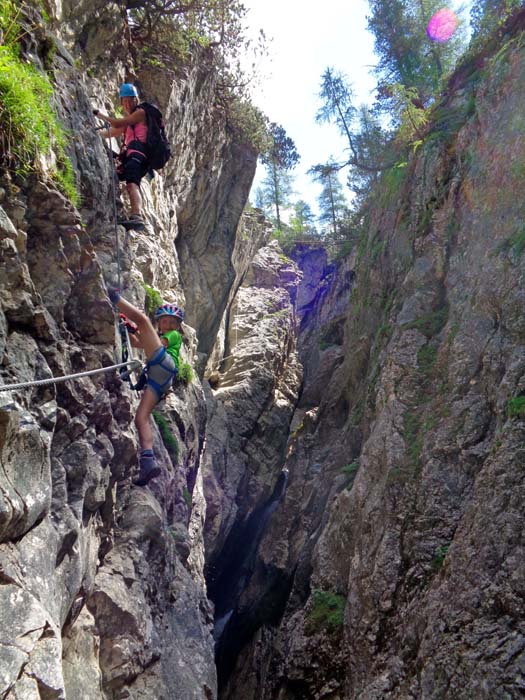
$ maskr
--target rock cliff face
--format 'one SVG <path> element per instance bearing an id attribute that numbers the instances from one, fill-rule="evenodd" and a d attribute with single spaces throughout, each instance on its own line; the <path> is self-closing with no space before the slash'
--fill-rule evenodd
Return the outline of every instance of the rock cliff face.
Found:
<path id="1" fill-rule="evenodd" d="M 215 78 L 204 55 L 161 75 L 151 65 L 135 75 L 146 96 L 162 103 L 176 155 L 162 174 L 144 185 L 148 226 L 141 234 L 114 228 L 110 161 L 91 120 L 91 102 L 110 107 L 118 84 L 133 68 L 121 38 L 125 18 L 118 4 L 57 3 L 49 24 L 57 49 L 52 64 L 60 118 L 75 132 L 70 148 L 83 199 L 78 211 L 41 175 L 24 180 L 3 172 L 0 193 L 0 383 L 25 382 L 107 366 L 115 362 L 115 321 L 102 278 L 120 273 L 130 299 L 144 303 L 144 282 L 186 306 L 188 322 L 183 355 L 199 372 L 192 383 L 179 385 L 160 405 L 155 444 L 163 474 L 146 488 L 132 486 L 137 444 L 132 419 L 138 398 L 113 372 L 0 393 L 0 696 L 9 700 L 120 700 L 333 700 L 519 698 L 525 693 L 524 567 L 523 558 L 525 339 L 522 268 L 525 237 L 520 189 L 525 171 L 523 12 L 496 48 L 456 72 L 427 141 L 404 167 L 388 174 L 364 213 L 362 233 L 351 256 L 329 265 L 323 249 L 301 247 L 288 259 L 268 237 L 268 228 L 255 211 L 240 218 L 254 173 L 256 153 L 236 140 L 213 99 Z M 45 36 L 35 32 L 29 47 L 36 62 Z"/>
<path id="2" fill-rule="evenodd" d="M 386 179 L 366 215 L 366 227 L 353 256 L 332 270 L 324 268 L 319 253 L 298 251 L 297 262 L 306 274 L 298 294 L 303 310 L 298 350 L 304 369 L 304 387 L 297 406 L 285 464 L 290 474 L 287 488 L 262 538 L 250 581 L 241 598 L 245 622 L 255 619 L 249 640 L 229 665 L 221 697 L 238 700 L 318 700 L 518 698 L 525 692 L 524 570 L 522 553 L 525 425 L 523 419 L 525 352 L 523 328 L 523 202 L 514 194 L 522 188 L 525 151 L 522 74 L 525 69 L 522 14 L 493 56 L 467 69 L 458 72 L 438 113 L 441 117 L 421 151 L 396 178 Z M 289 592 L 276 617 L 267 602 L 277 575 Z"/>
<path id="3" fill-rule="evenodd" d="M 0 507 L 0 617 L 4 631 L 0 649 L 0 695 L 4 698 L 216 698 L 216 674 L 211 633 L 213 614 L 204 583 L 203 527 L 205 512 L 201 464 L 206 432 L 206 397 L 198 377 L 189 385 L 180 384 L 159 407 L 164 429 L 156 434 L 155 450 L 162 464 L 162 475 L 146 489 L 130 486 L 136 467 L 136 436 L 132 423 L 137 397 L 112 373 L 0 393 L 1 502 Z M 218 328 L 236 275 L 232 259 L 238 224 L 254 174 L 256 153 L 237 141 L 214 103 L 214 73 L 198 57 L 177 74 L 136 75 L 147 99 L 161 99 L 175 153 L 170 165 L 144 189 L 148 226 L 143 234 L 114 228 L 111 161 L 94 126 L 92 104 L 112 111 L 118 83 L 127 77 L 122 41 L 123 17 L 116 5 L 66 4 L 57 7 L 46 29 L 33 30 L 28 51 L 37 66 L 43 39 L 51 37 L 57 50 L 53 60 L 56 105 L 62 120 L 74 136 L 69 147 L 83 201 L 79 212 L 40 174 L 24 180 L 3 172 L 0 193 L 0 348 L 2 384 L 18 383 L 99 368 L 115 363 L 115 317 L 104 291 L 103 277 L 120 277 L 130 299 L 144 303 L 143 282 L 158 289 L 167 299 L 184 303 L 189 313 L 183 359 L 199 367 L 198 341 L 205 351 Z M 99 78 L 89 78 L 78 69 L 84 64 Z"/>

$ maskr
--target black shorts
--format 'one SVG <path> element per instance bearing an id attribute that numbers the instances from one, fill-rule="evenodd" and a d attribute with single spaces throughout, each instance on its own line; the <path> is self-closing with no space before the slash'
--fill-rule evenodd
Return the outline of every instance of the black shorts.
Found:
<path id="1" fill-rule="evenodd" d="M 139 185 L 142 178 L 144 177 L 148 170 L 147 161 L 146 156 L 137 152 L 133 152 L 130 156 L 126 156 L 124 161 L 121 166 L 117 169 L 118 179 L 127 183 L 132 183 Z"/>

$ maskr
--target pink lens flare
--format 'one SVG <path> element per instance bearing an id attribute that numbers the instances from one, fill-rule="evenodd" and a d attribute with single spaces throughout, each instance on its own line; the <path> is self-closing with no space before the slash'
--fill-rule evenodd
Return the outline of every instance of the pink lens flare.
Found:
<path id="1" fill-rule="evenodd" d="M 442 43 L 447 41 L 451 38 L 458 26 L 458 19 L 456 15 L 451 9 L 443 8 L 434 14 L 430 20 L 427 27 L 427 34 L 430 39 L 437 42 Z"/>

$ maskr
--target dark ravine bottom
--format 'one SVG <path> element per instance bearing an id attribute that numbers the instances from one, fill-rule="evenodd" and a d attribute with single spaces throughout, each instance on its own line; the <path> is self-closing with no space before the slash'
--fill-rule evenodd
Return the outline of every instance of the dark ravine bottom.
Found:
<path id="1" fill-rule="evenodd" d="M 257 558 L 257 550 L 268 523 L 285 492 L 288 476 L 287 470 L 282 470 L 270 498 L 253 512 L 247 519 L 233 527 L 218 561 L 208 572 L 208 593 L 215 606 L 215 623 L 214 636 L 216 644 L 216 659 L 218 676 L 219 694 L 223 692 L 234 669 L 239 654 L 262 625 L 276 625 L 282 617 L 294 577 L 284 576 L 282 571 L 262 565 Z M 263 583 L 257 600 L 239 602 L 254 576 L 259 584 Z"/>

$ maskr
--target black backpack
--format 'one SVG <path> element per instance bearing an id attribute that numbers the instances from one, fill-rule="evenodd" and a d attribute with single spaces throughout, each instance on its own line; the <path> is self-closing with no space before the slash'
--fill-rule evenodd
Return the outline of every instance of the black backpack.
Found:
<path id="1" fill-rule="evenodd" d="M 155 105 L 145 102 L 138 105 L 138 107 L 144 110 L 146 115 L 147 131 L 147 139 L 145 145 L 146 155 L 150 168 L 157 170 L 162 169 L 172 155 L 171 148 L 166 135 L 163 117 L 160 111 Z"/>

